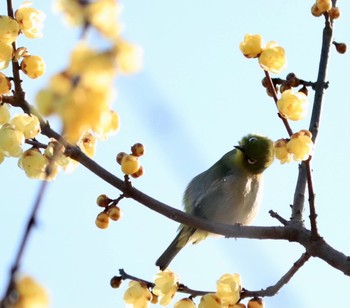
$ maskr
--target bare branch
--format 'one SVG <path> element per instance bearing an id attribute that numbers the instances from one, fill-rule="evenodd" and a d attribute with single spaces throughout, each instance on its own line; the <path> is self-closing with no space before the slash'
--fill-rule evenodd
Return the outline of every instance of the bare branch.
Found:
<path id="1" fill-rule="evenodd" d="M 263 289 L 259 291 L 251 291 L 244 289 L 241 294 L 241 298 L 254 297 L 264 297 L 268 296 L 270 297 L 276 295 L 283 286 L 287 284 L 297 271 L 304 265 L 306 261 L 308 261 L 311 256 L 307 252 L 302 254 L 300 258 L 296 261 L 287 273 L 281 277 L 281 278 L 276 284 L 265 289 Z"/>

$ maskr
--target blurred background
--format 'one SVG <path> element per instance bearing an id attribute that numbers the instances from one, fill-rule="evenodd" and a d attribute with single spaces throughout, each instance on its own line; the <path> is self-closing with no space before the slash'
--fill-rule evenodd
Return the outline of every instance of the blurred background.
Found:
<path id="1" fill-rule="evenodd" d="M 275 140 L 286 136 L 285 129 L 277 116 L 273 100 L 267 96 L 260 82 L 264 75 L 257 62 L 243 57 L 238 47 L 246 33 L 261 34 L 265 41 L 275 40 L 286 49 L 288 68 L 277 77 L 283 78 L 291 71 L 304 80 L 314 81 L 317 73 L 324 19 L 313 17 L 310 12 L 312 1 L 251 0 L 238 2 L 230 1 L 141 1 L 120 1 L 124 8 L 121 18 L 125 26 L 124 37 L 144 49 L 144 68 L 138 75 L 117 77 L 116 85 L 118 95 L 113 107 L 120 114 L 121 126 L 118 134 L 98 146 L 95 160 L 118 177 L 123 176 L 114 158 L 119 151 L 128 151 L 135 142 L 144 143 L 147 152 L 141 159 L 145 175 L 133 181 L 136 187 L 149 195 L 178 209 L 182 208 L 182 194 L 187 184 L 194 176 L 208 168 L 235 145 L 247 133 L 254 132 L 266 135 Z M 55 182 L 50 183 L 23 261 L 21 272 L 32 276 L 48 289 L 52 308 L 65 307 L 124 307 L 123 295 L 128 283 L 124 282 L 118 290 L 109 286 L 110 279 L 121 268 L 133 275 L 152 281 L 157 271 L 154 262 L 175 236 L 178 224 L 129 199 L 121 201 L 123 216 L 120 221 L 111 223 L 107 230 L 97 229 L 94 220 L 100 210 L 94 201 L 101 193 L 116 198 L 120 193 L 80 165 L 74 173 L 67 175 L 62 173 Z M 330 87 L 326 92 L 321 126 L 312 163 L 319 231 L 329 244 L 346 254 L 350 254 L 349 159 L 350 155 L 349 104 L 350 54 L 340 55 L 333 48 L 328 73 Z M 216 280 L 224 273 L 240 273 L 244 288 L 258 290 L 274 284 L 284 275 L 304 251 L 300 245 L 283 241 L 214 238 L 184 249 L 169 267 L 180 275 L 181 282 L 195 289 L 214 290 Z M 1 178 L 0 291 L 4 290 L 15 254 L 40 183 L 27 178 L 17 166 L 17 159 L 11 158 L 0 165 Z M 312 258 L 275 297 L 265 299 L 266 307 L 345 307 L 350 289 L 350 279 L 321 260 Z M 80 32 L 62 23 L 61 16 L 52 12 L 52 1 L 34 1 L 34 6 L 47 14 L 43 39 L 29 41 L 22 37 L 18 44 L 28 46 L 30 53 L 41 55 L 47 63 L 47 73 L 43 78 L 33 81 L 24 76 L 23 85 L 29 101 L 33 102 L 37 91 L 46 85 L 50 76 L 64 68 Z M 267 212 L 272 209 L 288 220 L 297 176 L 298 163 L 280 165 L 277 161 L 266 171 L 263 205 L 254 224 L 263 226 L 280 225 Z M 337 1 L 343 15 L 335 24 L 335 40 L 349 43 L 350 5 L 348 1 Z M 291 124 L 294 131 L 308 127 L 310 112 L 305 120 Z M 94 41 L 97 48 L 105 43 L 96 37 Z M 310 89 L 309 102 L 311 112 L 313 95 Z M 309 214 L 306 208 L 305 217 L 307 227 Z M 0 14 L 7 14 L 4 3 Z M 17 8 L 22 1 L 14 1 Z"/>

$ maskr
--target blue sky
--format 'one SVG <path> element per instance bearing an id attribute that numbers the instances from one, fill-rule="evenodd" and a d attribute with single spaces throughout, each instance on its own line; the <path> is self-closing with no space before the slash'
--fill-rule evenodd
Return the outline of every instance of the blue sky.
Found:
<path id="1" fill-rule="evenodd" d="M 120 115 L 122 125 L 118 134 L 97 148 L 96 161 L 121 177 L 120 167 L 115 163 L 115 155 L 121 151 L 127 151 L 134 142 L 143 142 L 147 151 L 141 161 L 146 171 L 144 176 L 134 181 L 135 186 L 151 196 L 177 208 L 181 208 L 182 193 L 190 179 L 210 166 L 234 146 L 241 137 L 250 132 L 257 132 L 276 139 L 286 136 L 271 98 L 267 97 L 260 83 L 263 73 L 255 60 L 244 59 L 237 47 L 246 33 L 260 33 L 266 41 L 275 40 L 287 50 L 288 67 L 281 77 L 292 71 L 305 80 L 314 80 L 317 73 L 323 18 L 313 18 L 310 13 L 311 1 L 248 1 L 239 3 L 228 1 L 215 2 L 211 1 L 123 1 L 122 21 L 125 25 L 124 37 L 144 47 L 144 70 L 139 75 L 120 77 L 116 82 L 118 97 L 113 107 Z M 157 270 L 154 263 L 176 234 L 177 224 L 131 200 L 122 200 L 123 218 L 118 222 L 112 223 L 106 231 L 95 228 L 94 221 L 99 209 L 95 204 L 96 197 L 103 192 L 115 198 L 120 193 L 80 166 L 73 174 L 60 176 L 54 183 L 50 184 L 22 265 L 22 271 L 32 275 L 49 289 L 53 307 L 123 307 L 122 297 L 127 283 L 117 290 L 109 288 L 109 280 L 121 267 L 131 274 L 151 280 Z M 348 54 L 340 55 L 333 50 L 328 75 L 330 86 L 326 93 L 320 133 L 312 163 L 315 189 L 319 231 L 328 243 L 346 254 L 350 254 L 348 221 L 350 214 L 348 189 L 349 185 L 349 96 L 348 92 L 350 61 Z M 184 249 L 171 264 L 171 268 L 179 274 L 182 282 L 196 289 L 214 289 L 216 280 L 224 273 L 240 273 L 244 287 L 251 290 L 264 288 L 276 282 L 291 266 L 303 252 L 302 246 L 286 242 L 215 238 Z M 2 178 L 0 189 L 2 197 L 0 216 L 4 217 L 0 234 L 0 286 L 2 290 L 31 206 L 40 182 L 27 179 L 18 167 L 16 159 L 7 159 L 0 167 Z M 325 307 L 329 304 L 340 307 L 347 299 L 350 279 L 320 260 L 311 259 L 275 297 L 265 299 L 267 307 Z M 32 101 L 37 90 L 45 85 L 50 75 L 62 69 L 79 33 L 61 24 L 59 16 L 50 13 L 51 2 L 36 2 L 34 6 L 48 12 L 44 39 L 28 42 L 30 52 L 44 56 L 48 66 L 47 76 L 35 81 L 23 77 L 28 99 Z M 254 225 L 279 225 L 267 214 L 271 208 L 288 219 L 297 175 L 297 163 L 281 165 L 276 161 L 265 173 L 264 201 Z M 348 42 L 350 27 L 350 4 L 339 0 L 342 16 L 335 26 L 335 40 Z M 308 127 L 308 119 L 291 124 L 294 131 Z M 310 111 L 313 96 L 310 90 Z M 308 226 L 307 210 L 304 218 Z M 96 46 L 103 43 L 95 39 Z M 20 44 L 27 45 L 23 38 Z"/>

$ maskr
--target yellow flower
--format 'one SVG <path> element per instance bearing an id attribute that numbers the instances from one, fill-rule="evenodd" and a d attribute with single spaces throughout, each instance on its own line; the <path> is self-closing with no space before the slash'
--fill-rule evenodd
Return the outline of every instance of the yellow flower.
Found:
<path id="1" fill-rule="evenodd" d="M 0 105 L 0 125 L 1 125 L 8 122 L 10 119 L 10 113 L 9 108 L 11 107 L 7 104 L 4 104 Z"/>
<path id="2" fill-rule="evenodd" d="M 143 55 L 143 51 L 140 46 L 135 45 L 123 40 L 118 40 L 114 49 L 115 57 L 116 55 L 117 68 L 120 72 L 128 74 L 137 72 L 141 69 L 142 65 Z"/>
<path id="3" fill-rule="evenodd" d="M 178 288 L 178 283 L 177 285 L 178 280 L 177 276 L 172 271 L 168 270 L 166 270 L 158 273 L 155 278 L 155 286 L 153 289 L 153 293 L 158 296 L 161 297 L 160 302 L 160 304 L 164 306 L 168 305 L 174 296 Z"/>
<path id="4" fill-rule="evenodd" d="M 145 284 L 141 282 L 136 281 L 132 281 L 129 283 L 129 287 L 126 291 L 124 295 L 124 301 L 128 304 L 134 305 L 133 306 L 133 308 L 147 308 L 148 306 L 149 301 L 152 299 L 152 295 Z"/>
<path id="5" fill-rule="evenodd" d="M 85 132 L 79 144 L 80 147 L 85 154 L 91 158 L 93 157 L 95 153 L 96 143 L 96 139 L 93 134 L 92 134 L 89 132 Z"/>
<path id="6" fill-rule="evenodd" d="M 248 58 L 255 58 L 259 56 L 259 55 L 263 50 L 263 45 L 262 38 L 259 34 L 254 35 L 250 34 L 246 34 L 244 38 L 243 42 L 241 42 L 239 47 L 244 56 Z"/>
<path id="7" fill-rule="evenodd" d="M 111 39 L 115 39 L 118 38 L 121 32 L 121 25 L 117 22 L 121 9 L 120 4 L 113 0 L 100 0 L 89 4 L 87 7 L 87 17 L 90 23 L 99 30 L 102 34 Z"/>
<path id="8" fill-rule="evenodd" d="M 17 39 L 19 32 L 20 29 L 18 24 L 17 21 L 10 17 L 6 16 L 0 16 L 0 42 L 7 44 L 11 44 L 12 43 Z"/>
<path id="9" fill-rule="evenodd" d="M 18 162 L 18 166 L 25 171 L 26 175 L 30 178 L 35 179 L 45 180 L 45 171 L 47 166 L 49 162 L 46 156 L 42 155 L 42 154 L 38 149 L 32 148 L 25 151 L 20 158 Z"/>
<path id="10" fill-rule="evenodd" d="M 217 282 L 217 287 L 216 296 L 222 300 L 225 304 L 236 304 L 240 298 L 241 288 L 240 276 L 237 274 L 226 274 L 222 276 L 221 276 L 219 280 Z"/>
<path id="11" fill-rule="evenodd" d="M 209 293 L 208 293 L 201 298 L 198 308 L 222 308 L 222 302 L 215 294 Z"/>
<path id="12" fill-rule="evenodd" d="M 44 25 L 43 23 L 45 18 L 45 14 L 43 12 L 33 8 L 29 7 L 31 4 L 31 2 L 25 2 L 15 13 L 15 18 L 19 24 L 20 28 L 26 37 L 31 38 L 38 38 L 43 36 L 42 31 Z"/>
<path id="13" fill-rule="evenodd" d="M 179 301 L 175 303 L 174 308 L 196 308 L 196 306 L 193 301 L 189 298 L 184 298 Z"/>
<path id="14" fill-rule="evenodd" d="M 85 15 L 84 6 L 80 0 L 56 0 L 54 3 L 54 10 L 60 12 L 62 12 L 65 16 L 66 20 L 70 25 L 75 26 L 81 25 L 85 23 L 86 19 L 85 20 Z"/>
<path id="15" fill-rule="evenodd" d="M 39 56 L 34 55 L 30 55 L 28 56 L 24 56 L 22 61 L 21 64 L 21 68 L 24 73 L 29 77 L 33 79 L 35 79 L 41 76 L 45 73 L 46 66 L 44 60 Z"/>
<path id="16" fill-rule="evenodd" d="M 268 42 L 266 46 L 263 50 L 259 57 L 259 63 L 262 68 L 267 71 L 274 73 L 278 73 L 285 68 L 286 64 L 286 60 L 285 51 L 282 47 L 278 46 L 276 42 Z"/>
<path id="17" fill-rule="evenodd" d="M 4 161 L 5 157 L 5 156 L 4 152 L 0 149 L 0 164 Z"/>
<path id="18" fill-rule="evenodd" d="M 34 115 L 29 116 L 28 114 L 20 114 L 13 117 L 10 122 L 15 128 L 16 129 L 22 132 L 23 132 L 25 138 L 27 139 L 34 138 L 39 134 L 41 130 L 40 123 L 37 117 Z"/>
<path id="19" fill-rule="evenodd" d="M 46 290 L 31 277 L 26 276 L 19 279 L 16 283 L 16 289 L 18 293 L 18 300 L 13 307 L 14 308 L 47 308 L 49 305 L 49 299 Z"/>
<path id="20" fill-rule="evenodd" d="M 299 92 L 295 93 L 290 89 L 283 92 L 280 99 L 277 101 L 277 105 L 279 110 L 282 115 L 289 119 L 294 121 L 298 120 L 303 119 L 306 113 L 307 105 L 308 104 L 307 97 L 303 92 Z"/>
<path id="21" fill-rule="evenodd" d="M 312 136 L 311 132 L 307 130 L 302 130 L 290 136 L 290 140 L 287 144 L 287 151 L 292 154 L 293 154 L 293 159 L 296 161 L 302 161 L 308 159 L 309 155 L 311 155 L 313 147 Z"/>
<path id="22" fill-rule="evenodd" d="M 24 134 L 20 131 L 15 129 L 13 125 L 7 123 L 3 125 L 2 125 L 0 129 L 0 149 L 4 152 L 5 156 L 18 157 L 22 154 L 23 151 L 21 147 L 24 141 Z"/>
<path id="23" fill-rule="evenodd" d="M 11 45 L 0 41 L 0 70 L 6 69 L 8 66 L 10 61 L 11 61 L 13 54 L 13 49 Z"/>
<path id="24" fill-rule="evenodd" d="M 287 150 L 287 142 L 289 142 L 285 139 L 280 139 L 276 141 L 274 145 L 275 149 L 275 154 L 276 158 L 280 161 L 281 164 L 288 163 L 291 161 L 291 155 Z"/>
<path id="25" fill-rule="evenodd" d="M 9 79 L 4 74 L 0 72 L 0 95 L 7 94 L 9 94 L 11 89 L 11 83 Z"/>

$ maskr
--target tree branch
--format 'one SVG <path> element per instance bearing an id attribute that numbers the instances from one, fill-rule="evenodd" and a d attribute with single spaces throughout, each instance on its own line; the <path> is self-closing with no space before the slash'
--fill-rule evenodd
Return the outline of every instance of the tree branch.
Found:
<path id="1" fill-rule="evenodd" d="M 333 35 L 333 25 L 330 23 L 328 15 L 325 18 L 325 25 L 322 36 L 322 44 L 319 65 L 317 80 L 314 86 L 315 93 L 314 98 L 312 113 L 310 121 L 309 130 L 312 134 L 312 140 L 315 145 L 318 134 L 324 93 L 327 84 L 326 80 L 328 64 Z M 305 192 L 307 183 L 306 168 L 307 167 L 303 162 L 299 168 L 299 172 L 295 190 L 291 219 L 293 220 L 302 221 L 302 217 L 304 210 Z M 336 1 L 333 1 L 333 5 L 336 6 Z"/>
<path id="2" fill-rule="evenodd" d="M 239 238 L 262 239 L 285 240 L 292 242 L 296 242 L 305 247 L 306 250 L 311 256 L 318 257 L 337 269 L 341 271 L 346 275 L 350 276 L 350 257 L 346 256 L 329 245 L 320 237 L 313 241 L 311 232 L 299 224 L 290 223 L 283 227 L 262 227 L 218 224 L 191 215 L 171 207 L 149 196 L 129 185 L 106 170 L 88 157 L 76 147 L 67 146 L 66 151 L 67 155 L 76 160 L 92 172 L 111 185 L 122 191 L 126 196 L 131 198 L 151 209 L 177 222 L 214 233 L 223 235 L 227 237 Z"/>
<path id="3" fill-rule="evenodd" d="M 311 256 L 307 252 L 302 254 L 300 258 L 296 261 L 287 273 L 283 276 L 281 278 L 276 284 L 265 289 L 264 289 L 257 291 L 251 291 L 244 289 L 241 294 L 241 299 L 249 297 L 264 297 L 268 296 L 270 297 L 276 295 L 283 286 L 287 284 L 297 271 L 308 261 Z"/>

